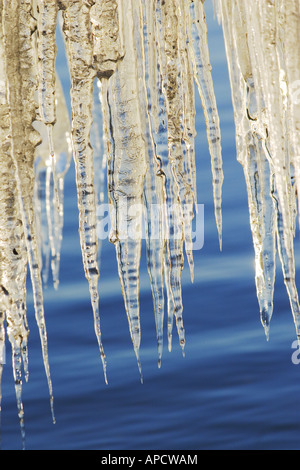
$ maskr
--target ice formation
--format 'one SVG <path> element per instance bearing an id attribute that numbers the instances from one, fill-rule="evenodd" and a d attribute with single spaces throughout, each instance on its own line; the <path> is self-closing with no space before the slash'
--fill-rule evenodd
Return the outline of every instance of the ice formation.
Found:
<path id="1" fill-rule="evenodd" d="M 206 122 L 211 162 L 216 224 L 222 249 L 222 189 L 223 177 L 220 127 L 209 56 L 204 0 L 0 0 L 0 149 L 0 219 L 0 353 L 7 335 L 12 347 L 14 376 L 20 424 L 24 441 L 24 414 L 22 400 L 22 376 L 28 379 L 27 341 L 29 332 L 26 314 L 26 273 L 29 265 L 33 291 L 36 319 L 38 324 L 53 413 L 53 397 L 47 348 L 47 338 L 43 301 L 43 288 L 52 272 L 54 287 L 58 288 L 63 222 L 64 179 L 73 157 L 75 164 L 79 219 L 79 232 L 84 271 L 89 287 L 96 334 L 106 380 L 106 360 L 101 337 L 98 287 L 100 241 L 97 234 L 97 208 L 105 200 L 104 172 L 107 167 L 107 189 L 111 219 L 110 241 L 115 245 L 119 274 L 133 347 L 142 379 L 142 370 L 139 355 L 141 337 L 139 295 L 139 270 L 141 254 L 143 216 L 145 220 L 148 269 L 152 293 L 157 336 L 159 367 L 162 361 L 164 313 L 166 303 L 169 350 L 171 349 L 174 319 L 183 354 L 185 343 L 181 281 L 185 253 L 192 280 L 194 274 L 192 224 L 197 205 L 195 143 L 195 88 L 199 92 Z M 298 338 L 300 334 L 299 302 L 295 281 L 295 267 L 293 247 L 297 209 L 297 193 L 300 188 L 299 108 L 300 12 L 299 0 L 214 0 L 215 11 L 223 27 L 235 118 L 238 161 L 243 165 L 247 185 L 251 228 L 255 250 L 256 284 L 262 322 L 268 336 L 273 307 L 276 250 L 279 253 Z M 58 26 L 62 29 L 71 83 L 71 121 L 55 65 L 57 51 L 56 34 Z"/>
<path id="2" fill-rule="evenodd" d="M 247 186 L 251 227 L 255 252 L 255 277 L 262 322 L 268 338 L 273 308 L 273 299 L 275 275 L 275 262 L 277 249 L 280 257 L 284 279 L 290 302 L 298 339 L 300 339 L 300 308 L 295 279 L 294 241 L 297 208 L 297 194 L 299 194 L 300 116 L 299 83 L 300 63 L 300 0 L 260 0 L 249 2 L 238 0 L 220 0 L 215 5 L 219 19 L 222 21 L 232 94 L 236 129 L 236 140 L 238 159 L 243 166 Z"/>

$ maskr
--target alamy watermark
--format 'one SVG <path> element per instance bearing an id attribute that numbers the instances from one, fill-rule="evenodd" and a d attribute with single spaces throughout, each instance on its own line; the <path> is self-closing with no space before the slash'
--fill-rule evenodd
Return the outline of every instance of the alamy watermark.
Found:
<path id="1" fill-rule="evenodd" d="M 139 240 L 143 239 L 160 240 L 180 240 L 184 237 L 187 250 L 199 250 L 203 248 L 204 242 L 204 204 L 197 204 L 195 211 L 192 204 L 183 205 L 177 204 L 168 206 L 165 204 L 151 204 L 147 210 L 144 204 L 133 204 L 125 197 L 114 206 L 107 204 L 100 204 L 97 209 L 97 235 L 99 240 L 103 240 L 108 239 L 113 242 L 120 240 Z"/>
<path id="2" fill-rule="evenodd" d="M 291 360 L 294 365 L 300 365 L 300 345 L 298 340 L 295 340 L 292 344 L 291 348 L 295 350 L 292 354 L 291 359 Z"/>

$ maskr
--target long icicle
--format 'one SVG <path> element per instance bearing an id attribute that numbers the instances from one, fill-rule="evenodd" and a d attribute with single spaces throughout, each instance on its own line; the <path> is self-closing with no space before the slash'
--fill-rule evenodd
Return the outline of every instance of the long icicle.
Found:
<path id="1" fill-rule="evenodd" d="M 6 305 L 6 320 L 8 337 L 12 347 L 12 359 L 19 418 L 20 422 L 23 447 L 25 446 L 24 414 L 22 400 L 22 359 L 24 364 L 25 379 L 28 380 L 28 339 L 29 331 L 26 312 L 26 290 L 27 256 L 23 226 L 21 221 L 14 164 L 10 153 L 11 145 L 9 137 L 9 128 L 6 128 L 6 135 L 3 140 L 1 134 L 0 163 L 1 172 L 0 209 L 0 246 L 1 250 L 0 263 L 1 306 Z"/>
<path id="2" fill-rule="evenodd" d="M 93 46 L 93 65 L 96 71 L 97 77 L 94 90 L 93 124 L 91 138 L 94 150 L 95 181 L 97 206 L 104 202 L 104 183 L 105 179 L 104 175 L 107 164 L 107 155 L 110 151 L 105 144 L 109 141 L 108 132 L 109 120 L 106 113 L 107 101 L 107 81 L 115 71 L 118 64 L 124 55 L 120 32 L 120 25 L 118 4 L 116 0 L 95 0 L 95 4 L 91 7 L 91 26 Z M 101 241 L 98 241 L 98 258 L 100 266 Z M 105 147 L 102 150 L 101 141 L 101 136 Z"/>
<path id="3" fill-rule="evenodd" d="M 103 366 L 105 380 L 107 384 L 106 369 L 106 359 L 101 339 L 98 286 L 99 272 L 97 261 L 97 250 L 98 244 L 96 226 L 96 202 L 94 186 L 93 152 L 90 142 L 90 134 L 92 123 L 93 87 L 95 72 L 92 66 L 93 62 L 93 47 L 90 32 L 90 10 L 95 1 L 72 0 L 64 2 L 63 19 L 63 31 L 65 36 L 66 48 L 69 62 L 71 81 L 72 131 L 72 144 L 75 163 L 79 214 L 79 233 L 85 274 L 88 281 L 94 318 L 95 331 L 98 342 Z"/>
<path id="4" fill-rule="evenodd" d="M 183 354 L 185 346 L 181 277 L 185 251 L 192 280 L 194 273 L 192 223 L 197 202 L 195 148 L 195 84 L 198 89 L 204 113 L 211 161 L 216 225 L 222 250 L 222 187 L 223 179 L 220 126 L 210 64 L 204 0 L 0 0 L 0 164 L 0 362 L 5 342 L 5 325 L 12 348 L 13 371 L 23 446 L 25 438 L 22 392 L 23 364 L 26 381 L 28 376 L 26 289 L 27 263 L 30 267 L 36 319 L 38 325 L 53 417 L 53 399 L 43 302 L 42 280 L 47 281 L 51 255 L 52 277 L 57 288 L 62 236 L 64 176 L 69 167 L 72 150 L 74 154 L 79 214 L 79 231 L 84 269 L 89 286 L 95 328 L 106 381 L 106 361 L 101 338 L 98 286 L 99 276 L 97 220 L 97 208 L 103 199 L 104 167 L 107 161 L 108 196 L 113 220 L 110 239 L 115 245 L 120 279 L 131 336 L 142 380 L 140 354 L 141 332 L 139 293 L 143 211 L 146 213 L 147 259 L 155 316 L 159 367 L 163 350 L 164 286 L 167 292 L 168 314 L 168 345 L 171 350 L 174 318 Z M 262 324 L 268 338 L 273 309 L 276 249 L 278 252 L 298 338 L 300 344 L 300 308 L 295 276 L 294 241 L 300 182 L 300 106 L 299 92 L 300 44 L 299 0 L 213 0 L 217 18 L 222 21 L 235 118 L 237 157 L 244 170 L 255 259 L 255 280 Z M 69 119 L 55 67 L 57 13 L 62 10 L 63 28 L 71 80 L 72 139 L 69 134 Z M 98 85 L 101 91 L 102 117 L 98 100 Z M 105 146 L 104 154 L 98 138 L 103 138 Z M 0 363 L 0 407 L 2 364 Z"/>
<path id="5" fill-rule="evenodd" d="M 190 26 L 187 4 L 184 0 L 180 0 L 178 4 L 179 13 L 178 18 L 179 33 L 178 38 L 179 65 L 180 75 L 180 84 L 182 99 L 182 113 L 181 120 L 182 132 L 183 166 L 183 172 L 185 176 L 185 184 L 187 188 L 185 200 L 183 206 L 184 233 L 185 249 L 190 271 L 191 281 L 194 282 L 194 264 L 193 253 L 192 230 L 192 222 L 194 218 L 194 210 L 197 211 L 196 178 L 195 155 L 194 148 L 196 132 L 195 125 L 195 116 L 196 114 L 193 69 L 191 63 L 190 51 L 188 47 L 189 39 L 188 31 Z"/>
<path id="6" fill-rule="evenodd" d="M 285 59 L 286 76 L 287 86 L 287 107 L 288 119 L 291 124 L 287 126 L 287 131 L 290 143 L 291 162 L 294 167 L 297 191 L 299 201 L 300 193 L 300 79 L 299 75 L 300 65 L 300 5 L 298 0 L 288 0 L 286 1 L 280 0 L 279 5 L 283 15 L 282 38 L 282 53 Z M 300 227 L 300 210 L 298 210 L 299 224 Z"/>
<path id="7" fill-rule="evenodd" d="M 216 223 L 219 235 L 219 239 L 220 249 L 222 249 L 222 186 L 224 178 L 222 167 L 222 157 L 221 138 L 220 123 L 213 83 L 208 45 L 206 20 L 204 6 L 204 2 L 200 0 L 192 0 L 190 4 L 191 27 L 189 28 L 190 34 L 189 40 L 191 57 L 193 66 L 195 79 L 201 100 L 207 128 L 207 135 L 211 159 L 211 163 L 213 178 L 213 188 Z"/>
<path id="8" fill-rule="evenodd" d="M 166 127 L 163 135 L 167 135 L 167 148 L 161 150 L 160 156 L 162 163 L 162 170 L 165 176 L 166 208 L 166 236 L 168 240 L 165 267 L 166 284 L 168 295 L 168 342 L 170 351 L 172 344 L 172 336 L 173 316 L 175 316 L 180 345 L 184 355 L 185 339 L 185 333 L 183 323 L 183 312 L 181 278 L 184 260 L 183 255 L 184 229 L 183 210 L 185 203 L 186 191 L 191 194 L 189 189 L 179 175 L 183 176 L 183 165 L 181 115 L 181 96 L 179 92 L 177 80 L 179 71 L 178 32 L 177 1 L 174 5 L 171 1 L 163 2 L 157 1 L 156 8 L 156 29 L 159 52 L 160 68 L 162 76 L 162 88 L 163 94 L 160 95 L 162 113 L 166 114 L 165 119 L 161 119 L 162 127 Z"/>
<path id="9" fill-rule="evenodd" d="M 53 203 L 55 207 L 55 212 L 59 213 L 61 204 L 59 198 L 57 172 L 56 171 L 56 154 L 54 146 L 53 131 L 56 120 L 56 78 L 55 65 L 57 48 L 56 45 L 56 32 L 58 8 L 58 4 L 57 0 L 37 0 L 37 32 L 38 78 L 39 112 L 39 119 L 46 125 L 50 159 L 51 165 L 51 169 L 53 180 L 54 194 Z M 58 288 L 58 281 L 55 270 L 53 270 L 54 276 L 54 287 Z"/>
<path id="10" fill-rule="evenodd" d="M 249 214 L 255 254 L 255 278 L 262 323 L 265 329 L 266 337 L 269 338 L 269 331 L 270 323 L 273 312 L 273 299 L 275 276 L 276 241 L 275 234 L 275 214 L 271 195 L 272 181 L 272 173 L 268 159 L 267 142 L 267 131 L 258 112 L 261 98 L 260 94 L 256 92 L 250 55 L 247 42 L 246 26 L 243 22 L 244 14 L 241 3 L 228 5 L 223 4 L 223 24 L 226 48 L 231 51 L 232 59 L 229 59 L 230 78 L 234 100 L 238 160 L 243 166 L 248 194 Z"/>
<path id="11" fill-rule="evenodd" d="M 276 35 L 278 29 L 276 11 L 273 3 L 268 0 L 265 3 L 260 1 L 260 33 L 261 37 L 260 50 L 263 55 L 263 59 L 262 88 L 267 110 L 267 117 L 270 131 L 269 138 L 269 147 L 275 178 L 276 202 L 279 242 L 278 247 L 283 271 L 284 279 L 290 301 L 293 316 L 296 328 L 297 336 L 300 342 L 300 308 L 298 294 L 295 279 L 295 268 L 293 238 L 294 232 L 290 198 L 291 194 L 289 190 L 291 180 L 290 173 L 290 165 L 287 164 L 285 146 L 286 132 L 284 111 L 283 94 L 278 92 L 281 88 L 281 67 L 280 67 L 278 50 L 275 45 L 277 44 Z"/>
<path id="12" fill-rule="evenodd" d="M 237 147 L 239 159 L 245 168 L 246 179 L 250 176 L 248 188 L 251 219 L 254 213 L 251 209 L 251 199 L 257 205 L 252 207 L 256 212 L 256 218 L 251 222 L 256 254 L 256 282 L 263 324 L 268 338 L 272 308 L 275 273 L 274 218 L 276 213 L 277 225 L 276 229 L 277 243 L 286 286 L 289 296 L 298 338 L 299 336 L 300 316 L 298 295 L 295 280 L 294 250 L 293 245 L 295 202 L 295 194 L 290 185 L 291 181 L 289 147 L 285 139 L 287 125 L 286 121 L 287 117 L 285 91 L 286 84 L 283 80 L 284 63 L 280 63 L 280 18 L 274 4 L 270 2 L 234 2 L 220 2 L 225 42 L 229 66 L 237 132 Z M 261 191 L 265 192 L 261 203 L 257 198 Z M 274 201 L 274 208 L 270 206 L 270 196 Z M 264 174 L 268 177 L 263 182 Z M 252 195 L 255 187 L 257 193 Z M 246 166 L 248 155 L 250 159 Z M 266 214 L 262 216 L 262 209 Z"/>
<path id="13" fill-rule="evenodd" d="M 162 53 L 165 57 L 164 62 L 165 66 L 162 70 L 163 76 L 163 81 L 162 85 L 165 96 L 165 100 L 167 113 L 167 123 L 169 158 L 169 162 L 178 190 L 178 199 L 183 227 L 183 233 L 186 244 L 186 254 L 190 267 L 192 279 L 193 279 L 193 257 L 191 245 L 191 227 L 192 217 L 187 208 L 193 206 L 194 199 L 192 190 L 193 184 L 193 180 L 189 174 L 190 170 L 189 163 L 189 154 L 186 141 L 184 137 L 184 103 L 190 99 L 185 94 L 184 86 L 186 70 L 183 68 L 186 62 L 182 56 L 186 51 L 185 23 L 181 20 L 185 12 L 182 12 L 180 0 L 172 1 L 161 2 L 161 17 L 163 46 Z"/>
<path id="14" fill-rule="evenodd" d="M 37 19 L 37 28 L 38 38 L 37 42 L 38 64 L 38 70 L 39 78 L 38 82 L 39 104 L 39 110 L 40 118 L 44 124 L 52 126 L 56 123 L 55 87 L 56 77 L 55 66 L 56 54 L 57 50 L 56 41 L 56 32 L 58 8 L 57 0 L 37 0 L 37 6 L 38 10 Z"/>
<path id="15" fill-rule="evenodd" d="M 54 287 L 58 289 L 59 279 L 60 249 L 61 245 L 63 218 L 63 195 L 62 191 L 65 168 L 59 170 L 61 145 L 59 132 L 66 134 L 66 126 L 69 121 L 68 116 L 58 116 L 64 121 L 59 123 L 59 130 L 55 124 L 57 120 L 57 109 L 60 114 L 64 111 L 64 101 L 60 83 L 56 74 L 55 65 L 57 48 L 56 43 L 56 32 L 57 24 L 58 4 L 57 0 L 37 0 L 37 38 L 38 71 L 39 119 L 45 126 L 47 133 L 48 147 L 50 165 L 48 164 L 47 173 L 48 179 L 52 175 L 53 185 L 53 198 L 47 200 L 49 234 L 51 249 L 51 265 L 53 277 Z M 51 216 L 53 219 L 53 225 L 51 222 Z M 66 141 L 66 135 L 64 135 L 64 140 Z M 47 195 L 50 196 L 49 190 Z"/>
<path id="16" fill-rule="evenodd" d="M 264 116 L 268 126 L 268 143 L 269 158 L 274 177 L 274 189 L 273 193 L 277 223 L 277 231 L 278 247 L 285 283 L 290 301 L 298 338 L 300 338 L 300 311 L 298 295 L 295 280 L 295 267 L 293 242 L 294 226 L 293 191 L 291 191 L 290 157 L 286 137 L 290 135 L 285 132 L 289 125 L 286 120 L 288 115 L 285 93 L 286 82 L 283 78 L 284 64 L 280 63 L 280 36 L 281 32 L 279 18 L 276 6 L 268 2 L 260 2 L 256 5 L 249 5 L 244 2 L 250 23 L 248 27 L 249 41 L 249 46 L 252 56 L 254 70 L 259 60 L 262 64 L 255 82 L 257 88 L 260 92 L 265 106 Z M 253 23 L 254 17 L 258 14 L 265 17 L 259 17 L 259 21 Z M 250 28 L 251 24 L 255 24 L 255 28 Z"/>
<path id="17" fill-rule="evenodd" d="M 146 150 L 141 121 L 136 52 L 134 42 L 133 9 L 132 0 L 128 2 L 121 0 L 119 4 L 124 12 L 122 30 L 127 32 L 124 36 L 125 56 L 111 79 L 109 94 L 109 102 L 113 135 L 114 151 L 108 167 L 108 176 L 110 196 L 113 203 L 113 209 L 111 241 L 115 244 L 118 262 L 119 273 L 134 351 L 136 356 L 142 381 L 141 366 L 139 352 L 141 338 L 140 323 L 139 287 L 139 271 L 141 251 L 143 200 L 144 181 L 146 172 Z M 120 110 L 123 117 L 119 118 Z"/>
<path id="18" fill-rule="evenodd" d="M 138 52 L 139 76 L 143 77 L 140 88 L 141 99 L 145 101 L 144 108 L 146 112 L 143 121 L 145 137 L 148 149 L 146 156 L 148 169 L 145 180 L 144 198 L 145 204 L 145 217 L 147 249 L 147 263 L 152 293 L 156 328 L 158 351 L 158 367 L 161 367 L 163 348 L 164 304 L 164 257 L 166 245 L 163 220 L 165 199 L 163 189 L 163 176 L 160 169 L 161 163 L 158 157 L 155 142 L 154 132 L 158 130 L 158 107 L 157 82 L 158 78 L 157 63 L 157 55 L 155 39 L 154 8 L 154 3 L 143 0 L 143 5 L 140 4 L 136 14 L 139 24 L 135 26 L 136 41 Z M 144 25 L 144 35 L 140 33 L 139 23 Z"/>
<path id="19" fill-rule="evenodd" d="M 0 123 L 0 176 L 1 180 L 0 191 L 0 309 L 0 360 L 1 374 L 4 359 L 5 347 L 5 339 L 4 322 L 6 318 L 7 332 L 12 349 L 12 357 L 13 371 L 22 443 L 23 448 L 25 448 L 25 437 L 24 414 L 22 399 L 22 358 L 24 367 L 25 379 L 28 380 L 28 338 L 29 332 L 26 311 L 26 292 L 27 256 L 23 226 L 21 219 L 16 176 L 16 170 L 11 153 L 12 145 L 10 131 L 10 111 L 7 98 L 7 82 L 4 70 L 0 69 Z M 1 0 L 0 5 L 0 60 L 3 59 L 2 10 L 3 4 Z"/>
<path id="20" fill-rule="evenodd" d="M 40 142 L 40 136 L 34 129 L 32 124 L 36 117 L 34 95 L 34 88 L 35 76 L 33 68 L 34 62 L 34 54 L 32 33 L 35 28 L 35 21 L 31 14 L 31 0 L 17 0 L 9 1 L 3 0 L 3 28 L 5 55 L 5 63 L 8 86 L 8 92 L 10 111 L 10 121 L 12 140 L 12 154 L 16 169 L 17 184 L 29 262 L 34 300 L 36 318 L 39 329 L 44 363 L 48 384 L 53 422 L 55 422 L 53 406 L 53 395 L 48 356 L 47 336 L 44 313 L 42 283 L 39 262 L 39 256 L 35 223 L 33 200 L 34 190 L 34 162 L 35 148 Z"/>
<path id="21" fill-rule="evenodd" d="M 44 285 L 46 286 L 48 282 L 50 263 L 54 286 L 57 290 L 59 283 L 59 277 L 61 248 L 63 236 L 64 216 L 64 182 L 66 173 L 69 169 L 72 156 L 72 151 L 70 133 L 70 120 L 60 80 L 58 76 L 56 76 L 55 84 L 56 122 L 53 126 L 53 137 L 55 144 L 55 156 L 56 162 L 55 169 L 57 186 L 55 187 L 53 179 L 53 160 L 49 153 L 49 147 L 47 130 L 47 126 L 41 121 L 36 121 L 35 126 L 40 133 L 43 139 L 42 143 L 37 147 L 36 152 L 35 203 L 37 223 L 40 228 L 40 249 L 42 256 L 42 272 Z"/>

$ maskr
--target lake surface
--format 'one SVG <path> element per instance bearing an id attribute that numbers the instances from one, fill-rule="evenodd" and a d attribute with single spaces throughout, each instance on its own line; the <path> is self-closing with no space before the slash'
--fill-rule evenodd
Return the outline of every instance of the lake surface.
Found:
<path id="1" fill-rule="evenodd" d="M 205 241 L 203 249 L 195 252 L 195 282 L 191 285 L 187 265 L 183 275 L 184 320 L 186 333 L 186 358 L 182 357 L 175 332 L 172 352 L 168 353 L 166 336 L 161 370 L 157 366 L 157 351 L 153 308 L 144 252 L 141 269 L 141 316 L 142 332 L 141 357 L 144 380 L 141 384 L 129 333 L 117 271 L 114 247 L 107 241 L 103 244 L 100 289 L 100 301 L 103 342 L 107 359 L 108 387 L 104 382 L 97 342 L 95 336 L 88 287 L 83 271 L 78 234 L 78 215 L 73 164 L 66 178 L 65 223 L 61 265 L 60 288 L 56 293 L 51 286 L 44 294 L 49 347 L 49 357 L 54 391 L 56 424 L 52 424 L 39 338 L 35 322 L 31 294 L 28 301 L 30 378 L 23 391 L 26 433 L 26 448 L 36 450 L 86 450 L 90 449 L 121 450 L 281 449 L 300 449 L 300 366 L 292 363 L 292 343 L 297 338 L 279 265 L 277 273 L 274 311 L 270 340 L 266 341 L 260 321 L 254 281 L 254 255 L 250 230 L 246 190 L 242 168 L 236 161 L 233 115 L 222 31 L 213 17 L 211 2 L 206 2 L 211 60 L 221 123 L 224 167 L 223 212 L 223 253 L 219 252 L 213 205 L 210 160 L 201 105 L 197 100 L 197 166 L 198 202 L 205 205 Z M 2 391 L 2 449 L 20 449 L 21 443 L 13 382 L 9 347 L 7 347 L 7 363 L 4 367 Z M 296 242 L 297 266 L 299 270 L 299 233 Z"/>

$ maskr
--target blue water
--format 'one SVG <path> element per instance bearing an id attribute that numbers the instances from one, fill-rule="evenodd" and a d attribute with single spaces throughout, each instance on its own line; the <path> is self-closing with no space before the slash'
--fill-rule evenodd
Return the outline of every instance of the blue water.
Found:
<path id="1" fill-rule="evenodd" d="M 237 163 L 231 98 L 221 29 L 213 18 L 211 1 L 207 5 L 211 60 L 221 122 L 224 166 L 223 227 L 223 252 L 219 253 L 213 206 L 210 163 L 204 122 L 199 99 L 197 103 L 197 170 L 199 203 L 205 204 L 205 243 L 203 249 L 195 253 L 195 283 L 191 285 L 187 266 L 183 276 L 184 317 L 187 342 L 184 359 L 174 333 L 173 351 L 168 353 L 166 337 L 162 368 L 157 369 L 157 355 L 153 307 L 144 255 L 141 268 L 141 311 L 142 333 L 141 353 L 144 381 L 141 385 L 129 333 L 117 272 L 114 247 L 104 242 L 102 254 L 100 297 L 103 342 L 108 362 L 108 387 L 104 382 L 100 358 L 94 331 L 88 288 L 83 271 L 79 244 L 77 206 L 73 165 L 66 180 L 65 220 L 60 289 L 56 293 L 50 286 L 44 295 L 49 345 L 49 354 L 55 401 L 56 426 L 52 424 L 46 383 L 37 328 L 35 322 L 31 294 L 28 300 L 30 335 L 29 347 L 30 377 L 23 391 L 27 449 L 39 450 L 74 449 L 136 450 L 257 449 L 300 449 L 300 366 L 293 365 L 291 358 L 295 331 L 280 268 L 277 275 L 274 314 L 271 326 L 270 343 L 266 342 L 260 321 L 254 281 L 253 251 L 244 178 L 241 166 Z M 2 449 L 20 449 L 21 444 L 11 367 L 9 346 L 3 374 L 2 426 Z M 296 242 L 297 266 L 299 270 L 299 234 Z"/>

